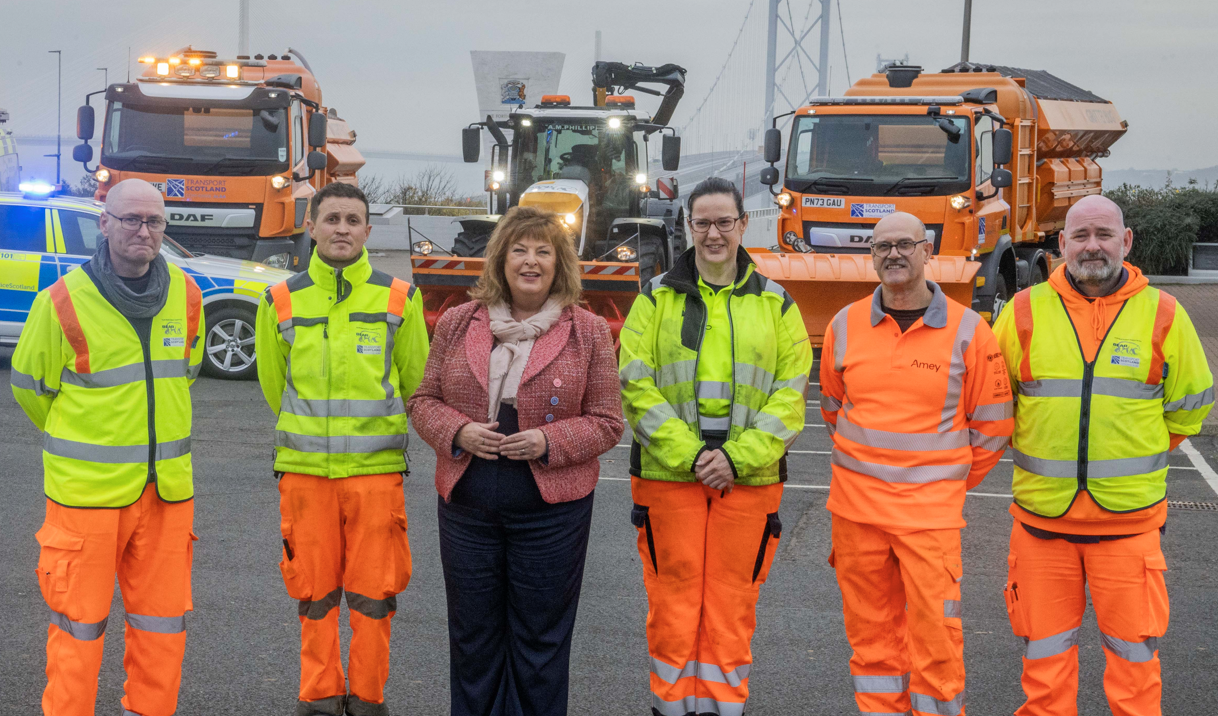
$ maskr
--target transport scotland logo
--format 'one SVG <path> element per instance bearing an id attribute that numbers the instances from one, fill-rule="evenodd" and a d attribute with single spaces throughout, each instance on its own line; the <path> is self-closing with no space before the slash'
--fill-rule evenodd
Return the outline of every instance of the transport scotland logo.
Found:
<path id="1" fill-rule="evenodd" d="M 185 179 L 175 179 L 171 178 L 167 180 L 165 193 L 167 197 L 176 198 L 185 198 Z"/>

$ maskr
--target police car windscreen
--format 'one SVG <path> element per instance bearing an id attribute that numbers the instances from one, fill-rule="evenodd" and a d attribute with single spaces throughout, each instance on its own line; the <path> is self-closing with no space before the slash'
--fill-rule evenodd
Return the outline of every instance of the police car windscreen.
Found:
<path id="1" fill-rule="evenodd" d="M 248 109 L 199 106 L 175 108 L 125 105 L 112 103 L 106 126 L 103 148 L 104 161 L 110 167 L 118 169 L 184 173 L 199 175 L 250 175 L 280 172 L 288 168 L 288 123 L 283 109 Z"/>
<path id="2" fill-rule="evenodd" d="M 967 190 L 970 182 L 970 135 L 967 119 L 960 117 L 942 117 L 961 131 L 954 139 L 930 116 L 882 115 L 799 116 L 794 124 L 787 162 L 786 181 L 793 190 L 812 193 L 881 196 L 947 195 Z"/>

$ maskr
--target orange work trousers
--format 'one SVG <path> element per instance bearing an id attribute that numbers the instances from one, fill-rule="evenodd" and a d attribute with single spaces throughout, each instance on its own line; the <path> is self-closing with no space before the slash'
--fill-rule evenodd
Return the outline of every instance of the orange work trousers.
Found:
<path id="1" fill-rule="evenodd" d="M 757 487 L 737 486 L 730 493 L 712 490 L 699 483 L 658 481 L 632 477 L 633 523 L 639 530 L 638 542 L 649 606 L 646 630 L 651 660 L 650 685 L 654 712 L 664 716 L 710 713 L 726 716 L 741 716 L 748 697 L 748 679 L 752 663 L 750 643 L 756 626 L 756 606 L 760 587 L 766 580 L 782 532 L 778 514 L 783 488 L 781 484 Z"/>
<path id="2" fill-rule="evenodd" d="M 835 569 L 842 596 L 845 628 L 853 653 L 850 666 L 857 706 L 862 714 L 907 714 L 953 716 L 965 714 L 965 676 L 959 583 L 962 577 L 960 531 L 956 529 L 926 530 L 903 535 L 891 534 L 875 526 L 858 523 L 833 515 L 831 564 Z"/>
<path id="3" fill-rule="evenodd" d="M 383 693 L 388 674 L 390 621 L 397 609 L 396 595 L 405 589 L 412 575 L 402 475 L 397 473 L 359 476 L 337 479 L 285 472 L 279 481 L 283 552 L 280 567 L 289 596 L 298 600 L 301 626 L 301 676 L 297 716 L 321 714 L 360 716 L 388 716 Z M 340 649 L 338 607 L 345 590 L 352 632 L 347 673 L 345 679 Z"/>
<path id="4" fill-rule="evenodd" d="M 176 710 L 185 645 L 185 612 L 191 610 L 190 578 L 193 549 L 193 501 L 166 503 L 160 499 L 151 483 L 133 505 L 114 509 L 71 508 L 47 500 L 45 522 L 35 537 L 41 546 L 37 571 L 40 590 L 52 613 L 47 642 L 47 685 L 41 702 L 45 716 L 93 716 L 104 643 L 116 576 L 120 585 L 125 613 L 124 694 L 121 700 L 124 716 L 171 716 Z"/>
<path id="5" fill-rule="evenodd" d="M 1164 575 L 1166 565 L 1157 530 L 1118 540 L 1079 545 L 1060 539 L 1041 539 L 1031 535 L 1016 521 L 1011 532 L 1006 602 L 1013 633 L 1026 641 L 1021 683 L 1027 699 L 1016 712 L 1017 716 L 1073 716 L 1077 715 L 1078 672 L 1078 635 L 1086 605 L 1086 590 L 1090 591 L 1106 659 L 1103 687 L 1113 716 L 1160 716 L 1161 680 L 1157 640 L 1168 627 L 1169 607 Z"/>

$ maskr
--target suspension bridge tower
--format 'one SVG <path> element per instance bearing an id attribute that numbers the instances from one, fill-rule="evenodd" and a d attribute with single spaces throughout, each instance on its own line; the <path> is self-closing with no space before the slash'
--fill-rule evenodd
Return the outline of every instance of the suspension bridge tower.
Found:
<path id="1" fill-rule="evenodd" d="M 767 0 L 769 8 L 768 17 L 768 41 L 766 70 L 765 127 L 771 126 L 775 115 L 781 113 L 776 106 L 780 99 L 785 106 L 781 111 L 793 110 L 803 105 L 812 96 L 828 95 L 831 0 L 810 0 L 805 12 L 803 26 L 797 26 L 794 20 L 796 13 L 792 10 L 796 0 Z M 803 86 L 795 95 L 797 102 L 786 91 L 797 92 L 786 80 L 791 74 L 792 67 L 797 67 Z M 819 44 L 816 61 L 809 51 L 809 39 L 814 29 L 819 29 Z M 815 78 L 815 84 L 809 87 L 809 74 Z M 812 20 L 813 9 L 819 10 Z M 804 66 L 805 60 L 809 66 L 806 72 Z M 779 56 L 780 46 L 785 53 Z"/>

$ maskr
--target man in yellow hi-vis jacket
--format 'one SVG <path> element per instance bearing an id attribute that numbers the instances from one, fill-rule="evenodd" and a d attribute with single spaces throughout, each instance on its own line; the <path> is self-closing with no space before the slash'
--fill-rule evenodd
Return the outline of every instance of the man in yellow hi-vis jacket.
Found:
<path id="1" fill-rule="evenodd" d="M 94 711 L 104 638 L 116 574 L 122 591 L 126 624 L 124 665 L 127 673 L 122 704 L 126 716 L 170 716 L 176 709 L 185 644 L 185 612 L 191 610 L 190 584 L 193 532 L 190 387 L 200 369 L 202 352 L 197 343 L 204 322 L 201 291 L 191 278 L 159 254 L 166 221 L 162 195 L 147 182 L 131 178 L 111 188 L 100 224 L 103 237 L 92 259 L 37 295 L 12 360 L 12 392 L 29 418 L 44 433 L 43 454 L 46 520 L 36 536 L 41 546 L 38 568 L 39 587 L 52 612 L 47 645 L 47 684 L 42 703 L 46 716 L 90 716 Z"/>
<path id="2" fill-rule="evenodd" d="M 1117 716 L 1159 716 L 1162 685 L 1157 641 L 1166 631 L 1169 613 L 1160 536 L 1166 517 L 1167 454 L 1189 436 L 1197 433 L 1214 400 L 1213 378 L 1198 336 L 1186 312 L 1171 295 L 1152 287 L 1137 268 L 1123 261 L 1134 241 L 1117 205 L 1102 196 L 1088 196 L 1071 207 L 1060 240 L 1066 261 L 1046 282 L 1020 292 L 1000 316 L 994 329 L 1017 395 L 1012 451 L 1015 465 L 1013 517 L 1006 599 L 1013 632 L 1026 640 L 1022 684 L 1027 698 L 1018 716 L 1046 716 L 1077 713 L 1078 633 L 1090 591 L 1107 661 L 1104 683 L 1111 711 Z"/>
<path id="3" fill-rule="evenodd" d="M 259 379 L 268 402 L 277 415 L 275 469 L 280 475 L 283 558 L 280 566 L 289 595 L 298 600 L 301 629 L 301 680 L 297 716 L 388 716 L 383 690 L 388 674 L 390 621 L 396 610 L 396 595 L 406 588 L 411 572 L 402 472 L 406 471 L 407 421 L 404 402 L 420 384 L 429 349 L 421 294 L 410 284 L 373 269 L 363 248 L 369 233 L 367 199 L 357 187 L 333 182 L 314 195 L 307 225 L 318 246 L 307 271 L 269 288 L 259 309 L 256 334 Z M 338 605 L 345 590 L 353 633 L 346 679 L 340 656 Z"/>

